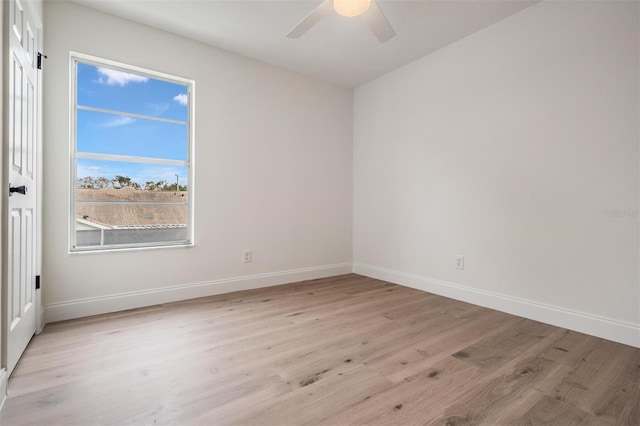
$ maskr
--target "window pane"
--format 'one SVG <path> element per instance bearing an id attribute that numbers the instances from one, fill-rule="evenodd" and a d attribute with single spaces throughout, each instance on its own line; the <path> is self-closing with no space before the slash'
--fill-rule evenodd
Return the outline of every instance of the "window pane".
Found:
<path id="1" fill-rule="evenodd" d="M 190 91 L 193 83 L 183 83 L 181 78 L 173 78 L 150 71 L 127 71 L 127 65 L 90 65 L 73 58 L 76 67 L 75 82 L 76 94 L 74 115 L 76 119 L 73 142 L 75 171 L 75 181 L 71 183 L 74 202 L 71 220 L 73 236 L 72 250 L 85 248 L 106 249 L 122 246 L 151 246 L 181 244 L 189 244 L 193 231 L 190 217 L 192 197 L 188 192 L 191 160 L 190 143 Z M 91 58 L 92 63 L 100 64 L 100 60 Z"/>
<path id="2" fill-rule="evenodd" d="M 161 196 L 161 194 L 152 194 L 156 192 L 169 192 L 176 191 L 176 185 L 179 184 L 179 190 L 183 192 L 188 191 L 188 167 L 159 165 L 139 163 L 88 159 L 78 158 L 77 162 L 76 177 L 76 188 L 95 190 L 116 190 L 127 187 L 136 190 L 126 197 L 140 196 L 143 192 L 145 197 L 149 197 L 149 201 L 159 201 L 151 198 Z M 105 192 L 97 191 L 95 197 L 109 197 L 105 194 L 117 194 L 117 191 Z M 145 201 L 138 199 L 131 199 L 128 201 Z M 124 201 L 119 199 L 109 198 L 115 201 Z"/>
<path id="3" fill-rule="evenodd" d="M 84 110 L 77 110 L 77 152 L 88 152 L 104 154 L 123 155 L 177 160 L 186 161 L 188 157 L 188 131 L 186 125 L 156 121 Z"/>
<path id="4" fill-rule="evenodd" d="M 164 81 L 133 73 L 120 71 L 108 67 L 77 63 L 77 101 L 78 105 L 86 106 L 172 119 L 186 121 L 188 116 L 187 105 L 187 99 L 188 93 L 186 85 Z"/>

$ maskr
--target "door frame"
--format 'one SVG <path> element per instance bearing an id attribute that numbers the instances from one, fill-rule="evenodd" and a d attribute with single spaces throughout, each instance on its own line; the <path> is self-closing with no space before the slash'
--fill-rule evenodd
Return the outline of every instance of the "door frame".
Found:
<path id="1" fill-rule="evenodd" d="M 8 380 L 7 371 L 7 343 L 8 335 L 5 322 L 6 305 L 7 283 L 5 272 L 7 254 L 6 250 L 7 216 L 5 209 L 8 204 L 8 173 L 3 154 L 9 141 L 8 125 L 9 121 L 8 111 L 9 77 L 8 66 L 10 35 L 9 15 L 10 5 L 15 0 L 1 1 L 0 10 L 0 67 L 2 71 L 2 78 L 0 82 L 0 130 L 0 186 L 0 215 L 1 219 L 0 234 L 0 303 L 0 410 L 6 397 Z M 41 275 L 42 255 L 42 199 L 43 169 L 42 160 L 43 156 L 42 117 L 43 106 L 42 97 L 42 72 L 38 72 L 37 79 L 36 136 L 36 170 L 37 176 L 36 183 L 37 187 L 36 214 L 36 275 Z M 42 52 L 43 40 L 43 0 L 22 0 L 23 7 L 29 10 L 35 21 L 37 28 L 37 50 Z M 41 295 L 42 285 L 40 289 L 36 290 L 35 295 L 36 323 L 36 333 L 40 333 L 45 325 Z"/>

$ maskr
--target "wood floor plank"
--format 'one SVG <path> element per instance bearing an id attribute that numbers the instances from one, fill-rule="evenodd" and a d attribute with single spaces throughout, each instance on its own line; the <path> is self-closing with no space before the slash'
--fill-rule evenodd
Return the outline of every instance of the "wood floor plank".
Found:
<path id="1" fill-rule="evenodd" d="M 407 377 L 418 373 L 428 368 L 434 363 L 463 349 L 472 344 L 502 332 L 505 328 L 519 320 L 515 317 L 491 311 L 484 310 L 461 321 L 452 321 L 451 315 L 439 314 L 433 319 L 422 322 L 418 328 L 426 327 L 429 331 L 421 335 L 419 339 L 411 342 L 403 342 L 404 349 L 394 349 L 367 361 L 367 365 L 395 382 L 402 380 Z"/>
<path id="2" fill-rule="evenodd" d="M 368 396 L 389 387 L 390 382 L 362 365 L 340 364 L 333 369 L 325 373 L 319 372 L 315 374 L 327 375 L 320 381 L 316 381 L 316 376 L 311 376 L 298 383 L 298 388 L 281 399 L 277 405 L 269 404 L 250 413 L 244 413 L 231 423 L 243 425 L 250 424 L 275 425 L 291 424 L 300 425 L 312 425 L 317 424 L 332 413 L 354 405 L 358 403 Z"/>
<path id="3" fill-rule="evenodd" d="M 577 425 L 586 425 L 590 424 L 597 425 L 607 425 L 611 424 L 579 409 L 573 405 L 567 404 L 545 394 L 537 404 L 528 411 L 519 419 L 514 424 L 518 426 L 543 425 L 564 425 L 568 426 Z"/>
<path id="4" fill-rule="evenodd" d="M 559 332 L 557 328 L 549 325 L 526 319 L 522 319 L 505 329 L 500 333 L 478 342 L 453 354 L 453 356 L 466 361 L 483 368 L 492 368 L 520 354 L 523 349 L 555 332 Z"/>
<path id="5" fill-rule="evenodd" d="M 554 398 L 564 402 L 568 402 L 582 410 L 608 422 L 623 424 L 636 425 L 640 424 L 639 408 L 640 400 L 639 394 L 640 374 L 640 353 L 638 349 L 625 346 L 621 347 L 616 343 L 603 340 L 599 340 L 592 351 L 583 357 L 576 367 L 555 390 Z"/>
<path id="6" fill-rule="evenodd" d="M 594 349 L 600 339 L 577 332 L 566 330 L 560 339 L 555 342 L 539 355 L 540 356 L 554 361 L 575 367 L 584 357 Z"/>
<path id="7" fill-rule="evenodd" d="M 446 409 L 443 416 L 432 421 L 433 424 L 467 425 L 472 424 L 511 424 L 543 397 L 545 387 L 551 387 L 555 380 L 559 382 L 569 371 L 569 367 L 540 357 L 531 357 L 522 360 L 509 368 L 503 368 L 496 374 L 486 374 L 480 366 L 480 375 L 475 378 L 474 383 L 456 402 Z"/>
<path id="8" fill-rule="evenodd" d="M 634 348 L 366 277 L 350 274 L 210 297 L 51 324 L 31 342 L 9 381 L 9 397 L 0 413 L 0 424 L 13 425 L 305 425 L 524 424 L 550 424 L 639 425 L 640 349 Z"/>
<path id="9" fill-rule="evenodd" d="M 439 416 L 447 406 L 457 399 L 459 395 L 479 369 L 474 366 L 451 357 L 448 357 L 432 365 L 430 369 L 418 374 L 406 378 L 381 392 L 368 395 L 358 404 L 353 406 L 326 419 L 321 423 L 327 425 L 401 425 L 424 424 L 429 416 Z"/>

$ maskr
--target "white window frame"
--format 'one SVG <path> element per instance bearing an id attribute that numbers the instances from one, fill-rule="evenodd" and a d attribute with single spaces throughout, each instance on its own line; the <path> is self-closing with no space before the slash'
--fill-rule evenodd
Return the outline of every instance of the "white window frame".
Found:
<path id="1" fill-rule="evenodd" d="M 69 232 L 69 253 L 78 253 L 97 252 L 175 247 L 194 247 L 194 135 L 195 119 L 194 103 L 195 81 L 185 78 L 122 63 L 76 52 L 70 52 L 70 189 Z M 187 189 L 188 220 L 187 227 L 187 240 L 182 241 L 168 242 L 137 243 L 125 244 L 76 247 L 76 208 L 77 162 L 78 158 L 89 159 L 119 161 L 148 164 L 168 165 L 186 167 L 188 176 Z M 133 73 L 155 79 L 185 85 L 187 89 L 187 122 L 132 113 L 85 106 L 77 106 L 77 63 L 108 67 L 125 72 Z M 187 161 L 119 155 L 77 152 L 77 113 L 78 109 L 159 121 L 171 123 L 186 124 L 187 128 Z M 137 202 L 133 201 L 128 203 L 143 205 L 150 202 Z M 160 202 L 152 204 L 166 204 Z"/>

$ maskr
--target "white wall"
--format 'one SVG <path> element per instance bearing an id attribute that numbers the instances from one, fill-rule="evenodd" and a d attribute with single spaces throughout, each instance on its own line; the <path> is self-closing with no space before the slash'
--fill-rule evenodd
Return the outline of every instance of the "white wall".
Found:
<path id="1" fill-rule="evenodd" d="M 352 92 L 169 34 L 63 1 L 45 3 L 45 51 L 47 55 L 44 86 L 44 202 L 43 291 L 48 321 L 255 286 L 351 271 L 352 171 Z M 68 254 L 69 173 L 69 53 L 73 50 L 196 80 L 195 247 L 93 254 Z M 242 249 L 253 249 L 253 264 L 241 264 Z M 127 293 L 123 298 L 110 296 Z M 237 278 L 258 275 L 250 279 Z"/>
<path id="2" fill-rule="evenodd" d="M 634 344 L 640 345 L 639 240 L 639 83 L 638 2 L 543 2 L 355 90 L 354 98 L 354 259 L 356 271 Z M 465 271 L 454 269 L 454 255 L 465 255 Z M 606 210 L 623 209 L 627 217 L 607 217 Z"/>

